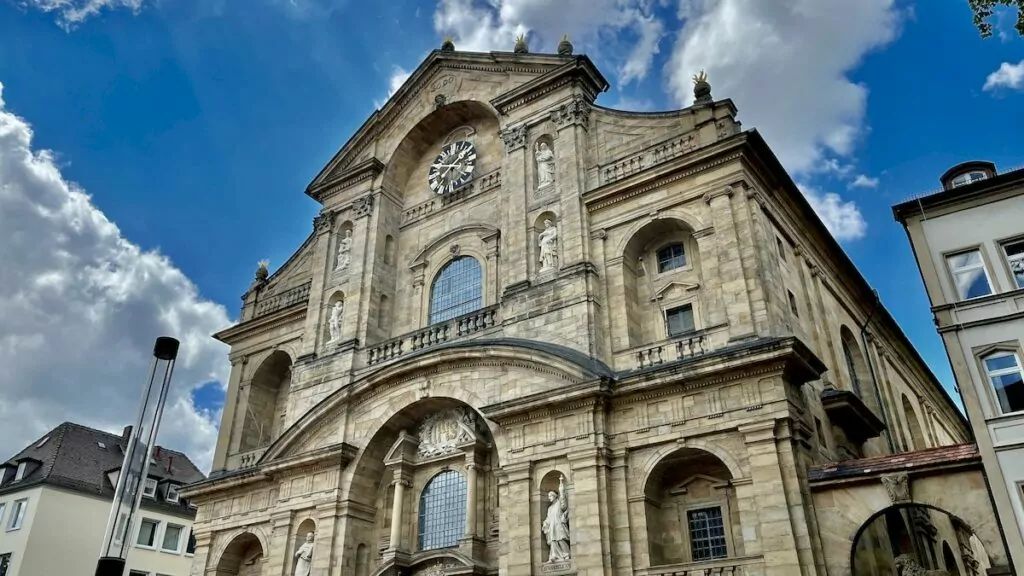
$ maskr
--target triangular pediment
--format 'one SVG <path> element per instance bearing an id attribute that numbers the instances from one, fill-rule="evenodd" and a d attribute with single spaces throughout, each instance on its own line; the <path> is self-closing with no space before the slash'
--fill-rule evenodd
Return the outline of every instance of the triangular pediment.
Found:
<path id="1" fill-rule="evenodd" d="M 360 181 L 381 171 L 393 151 L 378 144 L 393 130 L 406 131 L 438 107 L 464 100 L 474 100 L 486 103 L 502 116 L 547 91 L 549 86 L 575 80 L 593 100 L 597 93 L 607 89 L 608 83 L 585 55 L 521 54 L 502 52 L 484 53 L 434 50 L 382 107 L 372 114 L 307 187 L 306 194 L 319 200 L 324 189 L 351 178 Z"/>
<path id="2" fill-rule="evenodd" d="M 671 295 L 673 291 L 677 291 L 680 294 L 684 294 L 699 289 L 700 285 L 696 283 L 689 283 L 677 281 L 671 281 L 654 293 L 652 300 L 657 300 L 665 298 L 667 295 Z"/>
<path id="3" fill-rule="evenodd" d="M 388 465 L 405 462 L 415 462 L 419 440 L 404 430 L 400 432 L 398 438 L 389 450 L 384 460 L 384 464 Z"/>
<path id="4" fill-rule="evenodd" d="M 675 495 L 686 494 L 690 485 L 698 481 L 703 481 L 715 488 L 727 485 L 728 481 L 704 474 L 694 474 L 677 483 L 668 490 L 669 493 Z"/>

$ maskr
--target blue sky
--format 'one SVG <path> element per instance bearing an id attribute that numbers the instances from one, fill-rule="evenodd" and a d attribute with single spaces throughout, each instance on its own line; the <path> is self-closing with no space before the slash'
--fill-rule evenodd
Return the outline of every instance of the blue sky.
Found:
<path id="1" fill-rule="evenodd" d="M 361 123 L 448 32 L 459 49 L 511 49 L 516 32 L 527 32 L 533 51 L 551 51 L 564 32 L 603 69 L 614 87 L 598 103 L 647 111 L 687 105 L 692 73 L 707 68 L 716 98 L 733 97 L 745 126 L 760 129 L 941 380 L 953 382 L 904 233 L 889 208 L 908 195 L 936 189 L 938 175 L 954 163 L 982 157 L 1005 169 L 1024 164 L 1024 42 L 1001 14 L 994 38 L 981 40 L 965 1 L 731 0 L 452 0 L 369 2 L 322 0 L 0 0 L 0 227 L 15 234 L 0 255 L 25 267 L 0 274 L 0 311 L 13 320 L 0 330 L 0 358 L 14 368 L 0 378 L 0 409 L 29 415 L 26 427 L 0 430 L 1 458 L 66 419 L 119 430 L 132 412 L 152 337 L 171 330 L 188 335 L 164 440 L 208 463 L 223 394 L 217 382 L 227 377 L 226 348 L 203 336 L 230 323 L 259 259 L 280 265 L 308 235 L 317 205 L 302 193 L 306 185 Z M 95 402 L 68 398 L 69 386 L 95 391 Z M 58 217 L 39 206 L 75 206 Z M 43 283 L 54 291 L 20 299 Z M 48 246 L 51 252 L 34 259 L 23 254 Z M 17 208 L 44 219 L 13 218 Z M 53 361 L 53 350 L 73 350 L 65 359 Z"/>

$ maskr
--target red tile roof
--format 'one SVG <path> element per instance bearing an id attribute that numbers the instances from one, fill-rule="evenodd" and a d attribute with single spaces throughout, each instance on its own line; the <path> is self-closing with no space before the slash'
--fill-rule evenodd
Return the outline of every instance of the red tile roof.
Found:
<path id="1" fill-rule="evenodd" d="M 824 481 L 881 473 L 916 469 L 946 464 L 966 463 L 981 460 L 976 444 L 959 444 L 912 452 L 835 462 L 810 468 L 808 475 L 809 482 Z"/>

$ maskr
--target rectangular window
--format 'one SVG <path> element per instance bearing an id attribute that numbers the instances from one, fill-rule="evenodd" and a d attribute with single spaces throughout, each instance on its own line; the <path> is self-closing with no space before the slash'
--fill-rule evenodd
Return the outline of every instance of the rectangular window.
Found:
<path id="1" fill-rule="evenodd" d="M 657 251 L 658 272 L 661 273 L 676 269 L 685 267 L 687 262 L 684 245 L 680 243 L 674 243 L 662 248 Z"/>
<path id="2" fill-rule="evenodd" d="M 0 503 L 0 526 L 2 526 L 3 520 L 6 504 L 4 503 Z"/>
<path id="3" fill-rule="evenodd" d="M 10 552 L 5 554 L 0 554 L 0 576 L 7 576 L 11 558 L 12 554 Z"/>
<path id="4" fill-rule="evenodd" d="M 179 503 L 179 495 L 177 489 L 177 487 L 173 485 L 169 485 L 168 487 L 166 499 L 167 502 L 175 503 Z"/>
<path id="5" fill-rule="evenodd" d="M 143 494 L 144 496 L 152 498 L 155 497 L 157 485 L 157 480 L 152 478 L 147 478 L 144 485 Z"/>
<path id="6" fill-rule="evenodd" d="M 22 461 L 18 465 L 17 470 L 14 479 L 15 482 L 20 481 L 24 477 L 27 466 L 27 462 Z"/>
<path id="7" fill-rule="evenodd" d="M 727 551 L 723 518 L 720 506 L 695 510 L 691 510 L 687 512 L 690 535 L 692 562 L 702 561 L 723 558 L 727 557 Z"/>
<path id="8" fill-rule="evenodd" d="M 780 260 L 783 262 L 787 261 L 784 241 L 780 238 L 776 237 L 777 248 Z"/>
<path id="9" fill-rule="evenodd" d="M 1022 373 L 1020 360 L 1016 354 L 1007 352 L 993 354 L 984 359 L 985 369 L 998 401 L 1001 412 L 1005 414 L 1024 410 L 1024 377 Z"/>
<path id="10" fill-rule="evenodd" d="M 1016 241 L 1005 243 L 1003 247 L 1006 259 L 1017 288 L 1024 288 L 1024 240 L 1016 240 Z"/>
<path id="11" fill-rule="evenodd" d="M 168 524 L 165 529 L 162 544 L 162 550 L 169 551 L 178 552 L 179 550 L 182 533 L 184 529 L 183 527 L 178 525 Z"/>
<path id="12" fill-rule="evenodd" d="M 827 447 L 827 444 L 825 436 L 822 421 L 818 417 L 814 417 L 815 424 L 817 437 L 819 444 L 823 447 Z"/>
<path id="13" fill-rule="evenodd" d="M 956 254 L 946 256 L 947 264 L 952 275 L 959 298 L 963 300 L 990 295 L 992 291 L 980 250 L 973 250 Z"/>
<path id="14" fill-rule="evenodd" d="M 797 301 L 795 295 L 791 291 L 787 291 L 788 293 L 788 298 L 791 311 L 794 316 L 799 317 L 799 311 Z"/>
<path id="15" fill-rule="evenodd" d="M 671 309 L 666 312 L 666 320 L 668 336 L 673 337 L 695 331 L 692 305 L 687 305 Z"/>
<path id="16" fill-rule="evenodd" d="M 14 502 L 10 515 L 8 525 L 8 531 L 18 530 L 22 526 L 27 509 L 28 501 L 27 499 L 23 499 Z"/>
<path id="17" fill-rule="evenodd" d="M 150 573 L 141 571 L 135 570 L 130 570 L 129 575 L 130 576 L 149 576 L 149 574 Z"/>
<path id="18" fill-rule="evenodd" d="M 191 529 L 190 531 L 185 552 L 186 555 L 190 555 L 194 554 L 196 546 L 196 541 L 194 535 Z"/>
<path id="19" fill-rule="evenodd" d="M 137 541 L 137 545 L 147 547 L 154 547 L 156 533 L 159 523 L 153 520 L 147 519 L 143 519 L 140 525 Z"/>

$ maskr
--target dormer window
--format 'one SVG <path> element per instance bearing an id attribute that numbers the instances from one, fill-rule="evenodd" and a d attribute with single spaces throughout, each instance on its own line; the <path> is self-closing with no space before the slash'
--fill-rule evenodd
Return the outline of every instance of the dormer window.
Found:
<path id="1" fill-rule="evenodd" d="M 15 482 L 22 480 L 25 474 L 27 466 L 27 461 L 23 461 L 18 464 L 16 473 L 14 479 Z"/>
<path id="2" fill-rule="evenodd" d="M 658 272 L 661 273 L 676 269 L 685 267 L 687 264 L 687 260 L 683 243 L 673 243 L 659 249 L 657 252 Z"/>
<path id="3" fill-rule="evenodd" d="M 179 503 L 179 496 L 176 485 L 170 484 L 172 485 L 168 485 L 166 499 L 167 502 L 174 503 Z"/>
<path id="4" fill-rule="evenodd" d="M 953 188 L 973 183 L 973 182 L 985 179 L 987 176 L 983 171 L 971 171 L 956 176 L 951 180 L 950 184 Z"/>
<path id="5" fill-rule="evenodd" d="M 157 480 L 153 478 L 147 478 L 144 485 L 143 494 L 145 497 L 155 498 L 157 486 Z"/>

